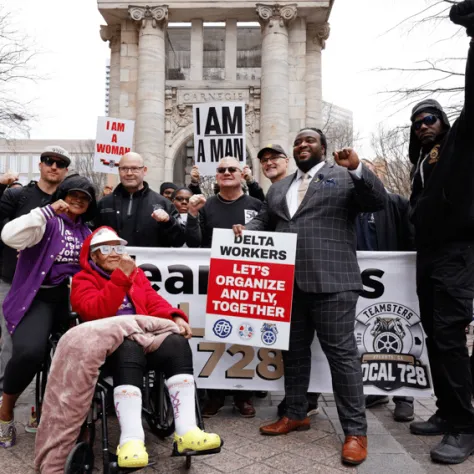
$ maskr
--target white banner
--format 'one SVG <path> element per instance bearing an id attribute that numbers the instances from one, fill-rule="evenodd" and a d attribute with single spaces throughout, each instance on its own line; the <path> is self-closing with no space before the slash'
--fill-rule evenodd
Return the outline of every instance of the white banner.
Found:
<path id="1" fill-rule="evenodd" d="M 245 102 L 217 102 L 213 103 L 194 104 L 193 108 L 194 126 L 194 153 L 195 163 L 198 167 L 201 175 L 206 176 L 215 176 L 217 165 L 220 160 L 227 156 L 235 157 L 244 166 L 246 162 L 245 107 Z"/>
<path id="2" fill-rule="evenodd" d="M 294 278 L 297 235 L 288 233 L 244 231 L 242 237 L 236 237 L 231 229 L 214 229 L 212 242 L 205 326 L 205 336 L 206 340 L 287 350 L 289 346 L 292 300 Z"/>
<path id="3" fill-rule="evenodd" d="M 432 391 L 425 340 L 420 321 L 415 286 L 415 253 L 392 252 L 359 252 L 359 260 L 364 286 L 364 290 L 357 304 L 355 334 L 362 361 L 365 393 L 428 397 L 432 396 Z M 134 256 L 156 290 L 173 305 L 178 305 L 189 314 L 194 336 L 191 341 L 196 381 L 200 388 L 242 389 L 272 391 L 283 390 L 283 365 L 280 351 L 272 348 L 260 348 L 237 344 L 228 344 L 206 341 L 204 337 L 207 289 L 209 272 L 210 249 L 182 249 L 130 248 L 130 254 Z M 312 349 L 311 392 L 332 392 L 330 370 L 316 337 Z"/>
<path id="4" fill-rule="evenodd" d="M 118 163 L 122 155 L 131 151 L 133 144 L 134 127 L 135 121 L 106 117 L 98 117 L 94 159 L 94 171 L 112 174 L 118 174 Z"/>

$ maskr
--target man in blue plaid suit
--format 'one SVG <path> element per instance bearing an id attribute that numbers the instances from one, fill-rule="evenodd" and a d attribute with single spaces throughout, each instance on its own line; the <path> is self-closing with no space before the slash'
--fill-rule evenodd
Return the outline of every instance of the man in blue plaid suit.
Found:
<path id="1" fill-rule="evenodd" d="M 275 423 L 261 427 L 262 434 L 275 435 L 310 429 L 310 421 L 307 415 L 307 394 L 311 365 L 311 346 L 315 330 L 330 366 L 334 393 L 340 421 L 346 437 L 342 453 L 342 460 L 353 465 L 364 461 L 367 455 L 366 423 L 361 367 L 354 334 L 355 310 L 362 284 L 356 254 L 356 238 L 355 221 L 358 213 L 378 211 L 384 207 L 386 196 L 382 182 L 361 163 L 355 151 L 349 148 L 334 154 L 336 165 L 325 162 L 327 145 L 325 136 L 321 130 L 308 128 L 300 131 L 294 140 L 293 154 L 298 168 L 297 172 L 270 186 L 262 211 L 246 226 L 234 226 L 234 231 L 239 235 L 243 229 L 298 233 L 296 257 L 295 278 L 289 351 L 284 351 L 286 414 Z"/>

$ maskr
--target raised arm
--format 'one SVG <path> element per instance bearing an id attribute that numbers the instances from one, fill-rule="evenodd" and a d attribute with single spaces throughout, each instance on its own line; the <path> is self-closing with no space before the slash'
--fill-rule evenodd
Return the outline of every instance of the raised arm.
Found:
<path id="1" fill-rule="evenodd" d="M 19 217 L 5 224 L 2 231 L 1 236 L 2 241 L 8 246 L 18 250 L 22 250 L 26 248 L 32 247 L 40 242 L 45 232 L 48 221 L 52 219 L 58 214 L 65 211 L 69 206 L 63 201 L 58 199 L 54 204 L 39 208 L 35 208 L 29 213 Z"/>
<path id="2" fill-rule="evenodd" d="M 474 0 L 466 0 L 453 6 L 450 11 L 450 18 L 453 23 L 466 27 L 467 35 L 471 37 L 467 60 L 465 76 L 465 98 L 464 107 L 459 120 L 464 123 L 464 130 L 473 141 L 474 139 L 474 134 L 472 131 L 474 124 L 474 40 L 472 39 L 474 36 Z"/>

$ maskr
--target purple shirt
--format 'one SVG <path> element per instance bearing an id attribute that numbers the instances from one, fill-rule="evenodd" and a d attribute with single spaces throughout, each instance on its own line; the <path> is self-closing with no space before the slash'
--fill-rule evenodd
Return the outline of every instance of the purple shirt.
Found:
<path id="1" fill-rule="evenodd" d="M 73 221 L 63 214 L 61 217 L 64 222 L 64 237 L 61 241 L 62 247 L 57 256 L 50 271 L 43 282 L 43 285 L 59 285 L 65 279 L 79 272 L 81 269 L 79 262 L 79 257 L 83 242 L 83 238 L 81 231 L 83 225 L 81 220 Z"/>
<path id="2" fill-rule="evenodd" d="M 40 209 L 47 220 L 44 234 L 41 241 L 37 244 L 20 252 L 16 270 L 11 288 L 3 303 L 3 311 L 7 329 L 11 335 L 27 311 L 59 254 L 64 247 L 65 231 L 68 227 L 64 220 L 65 215 L 57 216 L 49 205 Z M 75 231 L 75 235 L 81 236 L 82 243 L 91 232 L 85 224 L 78 222 Z"/>
<path id="3" fill-rule="evenodd" d="M 126 294 L 124 299 L 115 316 L 133 315 L 137 314 L 135 308 L 132 302 Z M 89 260 L 89 263 L 92 269 L 93 269 L 106 278 L 110 281 L 110 275 L 98 266 L 91 260 Z"/>

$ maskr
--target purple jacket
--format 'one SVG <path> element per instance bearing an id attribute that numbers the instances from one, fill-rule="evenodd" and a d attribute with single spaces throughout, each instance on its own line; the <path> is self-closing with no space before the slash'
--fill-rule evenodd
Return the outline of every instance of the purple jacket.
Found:
<path id="1" fill-rule="evenodd" d="M 65 229 L 70 230 L 84 241 L 91 231 L 82 221 L 75 223 L 65 216 L 56 216 L 50 206 L 46 206 L 40 209 L 47 221 L 44 233 L 41 240 L 35 245 L 21 250 L 12 286 L 3 303 L 3 311 L 7 329 L 11 335 L 29 308 L 39 289 L 52 267 L 58 255 L 64 247 Z"/>

